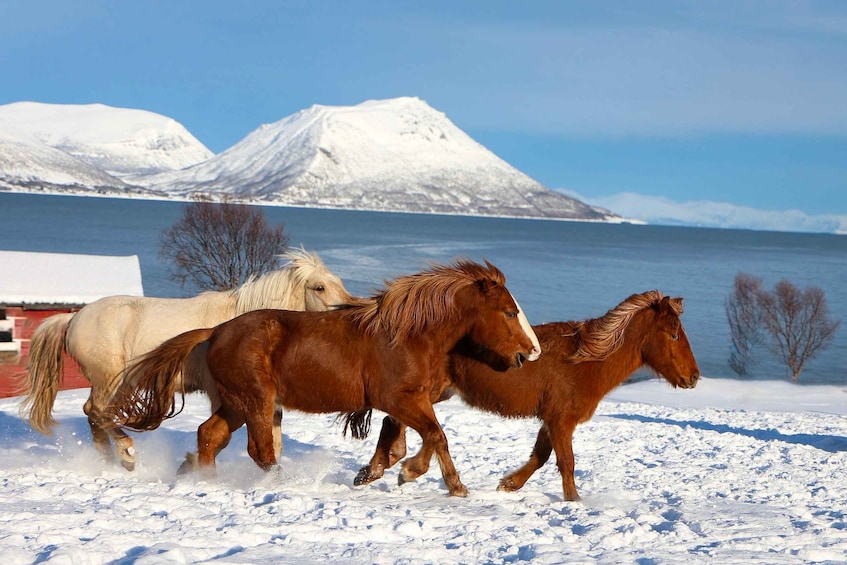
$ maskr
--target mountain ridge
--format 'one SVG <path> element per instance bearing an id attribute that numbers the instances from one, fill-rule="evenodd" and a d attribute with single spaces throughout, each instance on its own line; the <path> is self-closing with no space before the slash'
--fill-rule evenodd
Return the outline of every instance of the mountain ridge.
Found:
<path id="1" fill-rule="evenodd" d="M 124 184 L 98 189 L 119 193 L 130 190 L 136 193 L 184 198 L 199 192 L 215 197 L 233 196 L 237 199 L 265 204 L 452 214 L 613 221 L 621 221 L 621 217 L 547 188 L 501 159 L 458 128 L 443 114 L 414 96 L 384 100 L 369 100 L 353 106 L 326 106 L 316 104 L 272 123 L 260 125 L 239 142 L 219 154 L 198 159 L 185 167 L 172 167 L 150 173 L 142 164 L 132 171 L 105 163 L 100 168 Z M 59 135 L 19 120 L 14 125 L 57 147 Z M 7 107 L 0 106 L 0 131 L 9 124 Z M 7 170 L 0 161 L 0 185 L 9 185 Z M 103 148 L 102 133 L 86 146 Z M 72 147 L 87 147 L 78 139 L 71 143 Z M 91 165 L 92 160 L 73 155 Z M 122 148 L 133 146 L 124 141 Z"/>

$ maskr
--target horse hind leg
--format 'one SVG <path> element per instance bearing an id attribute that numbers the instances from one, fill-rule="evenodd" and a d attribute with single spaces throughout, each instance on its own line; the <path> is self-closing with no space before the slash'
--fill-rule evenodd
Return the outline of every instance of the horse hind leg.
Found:
<path id="1" fill-rule="evenodd" d="M 510 473 L 499 481 L 498 490 L 510 492 L 516 491 L 523 487 L 529 478 L 546 463 L 550 456 L 552 451 L 552 444 L 546 426 L 542 426 L 538 433 L 536 441 L 529 460 L 520 468 Z"/>
<path id="2" fill-rule="evenodd" d="M 197 449 L 196 456 L 187 455 L 186 460 L 180 468 L 180 474 L 196 470 L 211 476 L 215 474 L 215 457 L 229 444 L 233 432 L 244 424 L 244 419 L 222 407 L 214 413 L 198 428 L 197 437 Z"/>
<path id="3" fill-rule="evenodd" d="M 247 447 L 249 455 L 260 468 L 266 471 L 277 465 L 278 460 L 276 455 L 277 447 L 281 453 L 281 414 L 276 406 L 268 405 L 249 416 L 246 422 L 248 443 Z M 279 446 L 277 446 L 277 430 L 279 430 Z M 280 427 L 276 426 L 279 421 Z M 279 414 L 280 419 L 276 420 Z"/>
<path id="4" fill-rule="evenodd" d="M 100 454 L 104 461 L 110 462 L 114 460 L 114 453 L 109 434 L 106 428 L 102 423 L 102 417 L 96 408 L 93 399 L 93 388 L 91 394 L 84 405 L 83 410 L 87 417 L 93 440 L 95 447 Z"/>
<path id="5" fill-rule="evenodd" d="M 134 445 L 134 440 L 127 433 L 120 429 L 112 427 L 108 430 L 120 460 L 121 464 L 126 470 L 131 471 L 135 470 L 136 460 L 136 451 Z"/>

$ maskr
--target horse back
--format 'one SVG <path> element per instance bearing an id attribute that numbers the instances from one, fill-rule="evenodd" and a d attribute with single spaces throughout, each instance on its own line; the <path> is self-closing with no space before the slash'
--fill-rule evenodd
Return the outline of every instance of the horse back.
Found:
<path id="1" fill-rule="evenodd" d="M 208 293 L 192 298 L 180 299 L 121 296 L 106 297 L 87 305 L 75 314 L 68 329 L 67 348 L 70 355 L 86 368 L 95 371 L 99 368 L 111 375 L 120 370 L 130 359 L 149 352 L 164 341 L 184 332 L 199 328 L 212 327 L 227 319 L 234 313 L 225 301 L 224 293 Z"/>

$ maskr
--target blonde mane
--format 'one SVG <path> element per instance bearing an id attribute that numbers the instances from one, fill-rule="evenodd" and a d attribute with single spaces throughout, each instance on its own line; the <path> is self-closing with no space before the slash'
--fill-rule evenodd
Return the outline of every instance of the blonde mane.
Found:
<path id="1" fill-rule="evenodd" d="M 386 283 L 384 290 L 372 297 L 365 299 L 348 309 L 349 314 L 362 331 L 370 335 L 383 332 L 390 335 L 392 344 L 398 343 L 410 336 L 423 334 L 431 327 L 451 321 L 456 315 L 455 295 L 458 291 L 469 286 L 486 284 L 504 286 L 505 278 L 501 271 L 486 261 L 485 266 L 466 260 L 460 260 L 446 266 L 436 265 L 425 271 L 395 279 Z"/>
<path id="2" fill-rule="evenodd" d="M 317 254 L 309 252 L 302 248 L 297 248 L 288 251 L 280 256 L 289 261 L 283 267 L 258 277 L 251 277 L 241 286 L 228 292 L 235 298 L 236 315 L 261 308 L 275 308 L 295 310 L 305 310 L 305 293 L 304 288 L 309 278 L 315 273 L 319 271 L 327 272 L 327 268 Z"/>
<path id="3" fill-rule="evenodd" d="M 571 362 L 589 361 L 602 361 L 617 350 L 622 345 L 624 332 L 635 315 L 641 311 L 659 304 L 664 296 L 658 289 L 631 296 L 609 311 L 603 317 L 573 323 L 573 332 L 567 335 L 575 338 L 578 345 L 577 350 L 568 357 Z M 677 316 L 681 315 L 683 310 L 681 302 L 672 301 L 668 302 Z"/>

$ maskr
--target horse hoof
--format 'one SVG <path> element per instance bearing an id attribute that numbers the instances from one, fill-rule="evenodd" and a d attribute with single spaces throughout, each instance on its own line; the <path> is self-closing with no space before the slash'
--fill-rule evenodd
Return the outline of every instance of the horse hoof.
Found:
<path id="1" fill-rule="evenodd" d="M 190 453 L 186 453 L 185 459 L 179 467 L 177 471 L 177 475 L 180 476 L 191 474 L 196 470 L 197 466 L 197 454 L 188 452 Z"/>
<path id="2" fill-rule="evenodd" d="M 130 472 L 134 471 L 136 465 L 134 461 L 131 461 L 121 460 L 121 466 L 125 469 Z"/>
<path id="3" fill-rule="evenodd" d="M 517 491 L 520 487 L 517 486 L 511 478 L 503 478 L 499 483 L 497 489 L 499 491 L 508 492 L 512 492 Z"/>
<path id="4" fill-rule="evenodd" d="M 455 489 L 454 490 L 450 492 L 450 496 L 463 498 L 467 497 L 469 493 L 467 489 L 464 485 L 460 485 L 460 487 Z"/>
<path id="5" fill-rule="evenodd" d="M 360 486 L 368 484 L 374 480 L 375 478 L 371 476 L 370 467 L 366 466 L 360 469 L 355 477 L 353 482 L 354 486 Z"/>

